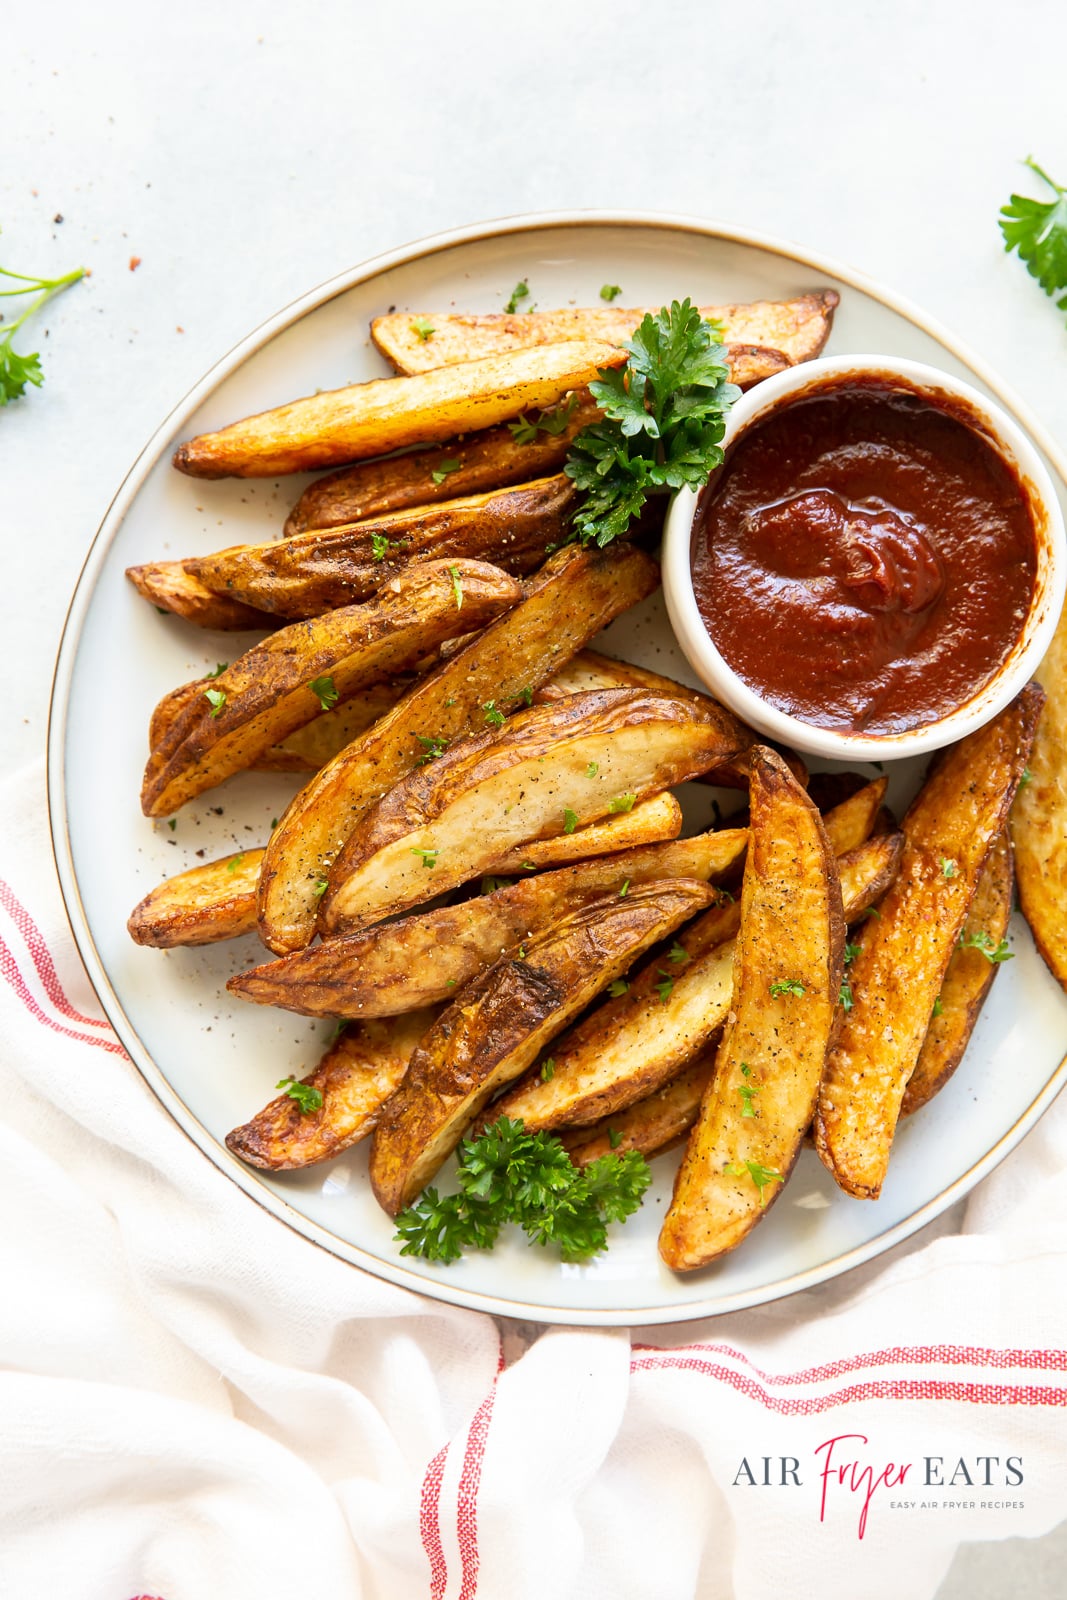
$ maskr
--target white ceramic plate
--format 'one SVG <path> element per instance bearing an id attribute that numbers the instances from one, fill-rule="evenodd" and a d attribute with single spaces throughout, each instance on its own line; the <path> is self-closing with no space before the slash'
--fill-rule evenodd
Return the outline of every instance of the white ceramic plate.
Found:
<path id="1" fill-rule="evenodd" d="M 158 430 L 134 466 L 100 528 L 75 592 L 58 660 L 50 730 L 50 811 L 63 893 L 82 955 L 107 1013 L 146 1081 L 204 1153 L 278 1218 L 363 1269 L 441 1299 L 533 1320 L 602 1325 L 670 1322 L 741 1308 L 809 1287 L 877 1255 L 937 1216 L 1001 1160 L 1050 1102 L 1067 1073 L 1067 1000 L 1046 972 L 1020 919 L 1011 929 L 1015 959 L 1002 968 L 963 1064 L 943 1094 L 899 1131 L 883 1197 L 873 1204 L 844 1197 L 809 1151 L 763 1224 L 736 1254 L 701 1273 L 677 1279 L 659 1261 L 655 1241 L 676 1162 L 660 1159 L 644 1209 L 614 1236 L 609 1252 L 589 1266 L 562 1265 L 518 1240 L 445 1269 L 399 1257 L 389 1222 L 368 1193 L 363 1148 L 302 1174 L 268 1178 L 243 1166 L 224 1149 L 224 1134 L 264 1105 L 279 1078 L 311 1070 L 331 1026 L 230 999 L 224 980 L 263 957 L 254 938 L 197 950 L 150 951 L 132 945 L 124 928 L 130 908 L 158 881 L 203 859 L 262 842 L 297 780 L 246 774 L 182 810 L 175 830 L 143 818 L 137 805 L 150 709 L 166 690 L 239 653 L 238 636 L 205 633 L 145 605 L 122 576 L 126 565 L 262 539 L 277 529 L 306 480 L 201 483 L 173 472 L 168 457 L 179 440 L 300 395 L 385 373 L 367 335 L 369 318 L 389 308 L 498 310 L 521 277 L 541 307 L 594 302 L 604 281 L 622 284 L 626 304 L 658 303 L 688 294 L 699 304 L 776 297 L 827 284 L 842 294 L 828 353 L 881 352 L 928 362 L 977 383 L 1016 416 L 1042 450 L 1067 505 L 1064 468 L 1038 424 L 987 370 L 918 312 L 845 268 L 768 240 L 681 218 L 577 214 L 545 216 L 482 226 L 430 240 L 365 265 L 319 288 L 263 326 L 215 367 Z M 602 642 L 612 652 L 692 681 L 657 598 L 614 624 Z M 890 796 L 898 805 L 909 798 L 919 776 L 914 763 L 898 763 Z"/>

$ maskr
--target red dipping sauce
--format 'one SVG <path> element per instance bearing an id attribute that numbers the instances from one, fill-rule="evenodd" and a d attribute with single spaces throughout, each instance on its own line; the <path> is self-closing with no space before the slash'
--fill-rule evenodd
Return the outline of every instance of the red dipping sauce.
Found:
<path id="1" fill-rule="evenodd" d="M 863 735 L 896 734 L 929 724 L 965 704 L 991 679 L 1023 631 L 1036 586 L 1037 538 L 1026 498 L 1016 475 L 992 445 L 947 399 L 943 408 L 891 381 L 852 377 L 829 381 L 807 396 L 787 402 L 747 427 L 700 498 L 694 523 L 691 557 L 696 603 L 717 649 L 736 674 L 775 708 L 819 727 Z"/>

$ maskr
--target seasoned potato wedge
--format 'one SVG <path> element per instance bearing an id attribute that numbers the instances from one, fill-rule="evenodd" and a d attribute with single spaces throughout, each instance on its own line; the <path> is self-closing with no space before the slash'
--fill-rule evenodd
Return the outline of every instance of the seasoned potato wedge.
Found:
<path id="1" fill-rule="evenodd" d="M 306 489 L 289 515 L 284 530 L 286 537 L 309 530 L 333 527 L 413 507 L 425 507 L 439 501 L 488 492 L 561 471 L 572 440 L 581 429 L 602 416 L 586 390 L 567 406 L 569 415 L 558 434 L 539 429 L 530 441 L 520 443 L 514 436 L 513 425 L 501 424 L 430 449 L 354 464 L 320 478 Z"/>
<path id="2" fill-rule="evenodd" d="M 319 530 L 264 544 L 237 546 L 206 557 L 186 559 L 184 568 L 209 588 L 268 612 L 292 618 L 314 617 L 331 608 L 350 605 L 373 594 L 383 583 L 417 561 L 463 558 L 487 560 L 512 573 L 530 573 L 545 561 L 546 547 L 563 544 L 576 494 L 570 479 L 560 475 L 501 490 L 391 514 L 329 530 Z"/>
<path id="3" fill-rule="evenodd" d="M 757 750 L 752 758 L 750 846 L 746 861 L 730 1015 L 716 1056 L 715 1069 L 681 1163 L 659 1241 L 661 1258 L 675 1271 L 693 1271 L 736 1246 L 759 1221 L 791 1172 L 812 1116 L 827 1053 L 839 1017 L 845 930 L 841 892 L 834 860 L 819 814 L 777 755 Z"/>
<path id="4" fill-rule="evenodd" d="M 376 681 L 387 680 L 413 664 L 441 639 L 485 622 L 516 601 L 522 593 L 514 579 L 483 562 L 426 562 L 394 578 L 370 601 L 281 629 L 228 666 L 202 694 L 174 717 L 149 759 L 142 788 L 142 808 L 147 816 L 168 815 L 191 798 L 253 764 L 257 757 L 323 711 L 321 696 L 312 685 L 330 679 L 329 686 L 341 699 Z"/>
<path id="5" fill-rule="evenodd" d="M 461 1134 L 495 1090 L 530 1066 L 544 1044 L 639 954 L 706 905 L 713 892 L 706 885 L 684 880 L 637 886 L 626 898 L 615 894 L 589 903 L 510 952 L 457 996 L 416 1048 L 406 1078 L 380 1113 L 370 1152 L 370 1177 L 376 1198 L 393 1216 L 416 1196 L 459 1142 Z"/>
<path id="6" fill-rule="evenodd" d="M 699 1055 L 689 1066 L 650 1095 L 632 1105 L 587 1127 L 560 1130 L 558 1136 L 576 1165 L 585 1166 L 605 1155 L 637 1150 L 648 1159 L 673 1148 L 686 1136 L 696 1120 L 713 1070 L 715 1052 L 713 1048 Z"/>
<path id="7" fill-rule="evenodd" d="M 494 875 L 513 874 L 587 859 L 640 846 L 677 838 L 682 828 L 682 809 L 672 794 L 664 792 L 636 802 L 629 812 L 606 817 L 599 822 L 545 839 L 533 840 L 493 861 L 484 869 Z"/>
<path id="8" fill-rule="evenodd" d="M 1021 784 L 1012 808 L 1011 823 L 1019 904 L 1042 958 L 1060 985 L 1067 990 L 1067 611 L 1036 674 L 1046 697 L 1028 763 L 1029 778 Z"/>
<path id="9" fill-rule="evenodd" d="M 744 741 L 740 726 L 729 712 L 646 691 L 621 689 L 592 691 L 515 714 L 502 729 L 460 741 L 436 760 L 404 777 L 366 816 L 334 862 L 322 901 L 321 920 L 325 931 L 381 920 L 477 877 L 515 848 L 596 822 L 727 758 Z"/>
<path id="10" fill-rule="evenodd" d="M 832 849 L 839 856 L 854 849 L 867 840 L 873 829 L 883 802 L 888 782 L 888 778 L 882 777 L 867 784 L 853 795 L 842 800 L 823 814 L 824 827 Z"/>
<path id="11" fill-rule="evenodd" d="M 301 1168 L 332 1157 L 369 1135 L 374 1130 L 381 1107 L 401 1082 L 420 1039 L 435 1020 L 435 1010 L 421 1010 L 388 1020 L 351 1022 L 331 1046 L 313 1072 L 300 1081 L 322 1095 L 319 1108 L 305 1112 L 286 1092 L 273 1100 L 250 1121 L 226 1135 L 226 1146 L 237 1156 L 256 1168 L 274 1171 Z"/>
<path id="12" fill-rule="evenodd" d="M 300 399 L 182 443 L 173 456 L 174 467 L 195 477 L 267 477 L 367 459 L 421 443 L 434 443 L 512 419 L 529 409 L 550 407 L 572 390 L 583 388 L 604 368 L 622 365 L 626 353 L 609 343 L 579 339 L 491 355 L 409 377 L 376 380 Z"/>
<path id="13" fill-rule="evenodd" d="M 597 552 L 570 545 L 552 556 L 533 581 L 525 599 L 424 679 L 389 713 L 317 774 L 288 807 L 268 846 L 259 890 L 259 923 L 264 943 L 278 954 L 305 947 L 313 936 L 318 905 L 315 888 L 367 809 L 411 769 L 426 752 L 419 738 L 451 739 L 473 727 L 483 727 L 487 701 L 505 711 L 527 698 L 614 617 L 652 592 L 658 584 L 658 569 L 648 556 L 630 545 Z"/>
<path id="14" fill-rule="evenodd" d="M 194 868 L 165 881 L 144 897 L 131 914 L 127 926 L 132 939 L 140 945 L 161 948 L 212 943 L 256 931 L 256 888 L 264 850 L 252 848 Z"/>
<path id="15" fill-rule="evenodd" d="M 589 1124 L 634 1104 L 669 1080 L 715 1037 L 730 1012 L 734 987 L 735 940 L 742 910 L 734 901 L 715 905 L 681 934 L 669 954 L 657 956 L 632 978 L 625 993 L 603 1002 L 553 1044 L 554 1073 L 546 1082 L 535 1069 L 520 1079 L 491 1112 L 522 1119 L 530 1132 Z M 846 918 L 857 917 L 884 893 L 899 863 L 901 839 L 881 835 L 842 857 L 838 863 Z"/>
<path id="16" fill-rule="evenodd" d="M 227 596 L 214 593 L 190 573 L 182 561 L 163 561 L 127 568 L 126 575 L 141 595 L 161 610 L 172 613 L 205 628 L 227 631 L 270 629 L 277 625 L 275 619 Z"/>
<path id="17" fill-rule="evenodd" d="M 381 353 L 402 373 L 417 373 L 483 357 L 571 339 L 594 339 L 616 345 L 631 337 L 648 310 L 654 315 L 658 307 L 626 308 L 608 305 L 540 312 L 479 314 L 435 313 L 429 317 L 435 330 L 430 338 L 420 338 L 413 313 L 389 313 L 371 321 L 371 336 Z M 821 290 L 788 300 L 701 307 L 702 316 L 721 325 L 726 345 L 757 346 L 775 353 L 769 371 L 778 370 L 780 354 L 789 364 L 817 357 L 826 343 L 839 297 L 834 290 Z"/>
<path id="18" fill-rule="evenodd" d="M 944 752 L 903 821 L 905 844 L 900 874 L 873 920 L 859 933 L 859 951 L 848 975 L 854 999 L 827 1065 L 814 1123 L 817 1153 L 842 1188 L 860 1198 L 876 1198 L 882 1187 L 901 1104 L 990 848 L 1003 827 L 1030 750 L 1043 697 L 1036 685 L 1029 685 L 995 720 Z"/>
<path id="19" fill-rule="evenodd" d="M 912 1113 L 933 1098 L 948 1081 L 960 1063 L 1000 964 L 990 959 L 1006 936 L 1012 911 L 1013 869 L 1010 839 L 1006 831 L 997 837 L 986 859 L 963 931 L 962 942 L 953 952 L 916 1066 L 903 1096 L 902 1114 Z"/>
<path id="20" fill-rule="evenodd" d="M 509 948 L 593 899 L 637 884 L 679 878 L 706 881 L 729 870 L 742 856 L 748 840 L 745 831 L 725 830 L 667 843 L 639 848 L 505 884 L 470 900 L 373 926 L 364 932 L 344 934 L 231 978 L 227 988 L 243 998 L 315 1016 L 379 1017 L 453 998 L 459 988 L 490 966 Z"/>

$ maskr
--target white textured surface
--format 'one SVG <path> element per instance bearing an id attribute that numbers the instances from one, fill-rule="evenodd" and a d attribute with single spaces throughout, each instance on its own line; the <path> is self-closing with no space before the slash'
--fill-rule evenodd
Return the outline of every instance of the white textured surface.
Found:
<path id="1" fill-rule="evenodd" d="M 6 657 L 16 665 L 0 746 L 5 772 L 42 749 L 51 664 L 67 599 L 90 537 L 125 471 L 156 423 L 215 358 L 277 306 L 356 260 L 415 236 L 482 217 L 540 208 L 620 206 L 693 212 L 772 231 L 842 257 L 915 299 L 961 334 L 1020 390 L 1062 443 L 1067 443 L 1064 321 L 1000 248 L 994 215 L 1012 186 L 1026 186 L 1016 160 L 1032 149 L 1054 173 L 1067 173 L 1067 133 L 1062 114 L 1063 9 L 1045 0 L 1004 6 L 916 1 L 824 5 L 681 3 L 655 9 L 624 0 L 514 7 L 495 4 L 233 3 L 162 8 L 105 0 L 90 8 L 63 1 L 5 17 L 5 88 L 0 114 L 0 259 L 18 270 L 60 272 L 82 261 L 94 271 L 39 324 L 46 387 L 0 415 Z M 1030 1572 L 1039 1548 L 989 1546 L 968 1592 L 998 1597 Z"/>

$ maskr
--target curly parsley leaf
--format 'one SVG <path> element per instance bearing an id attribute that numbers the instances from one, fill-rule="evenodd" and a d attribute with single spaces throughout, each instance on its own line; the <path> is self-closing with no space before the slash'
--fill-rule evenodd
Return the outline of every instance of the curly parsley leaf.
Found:
<path id="1" fill-rule="evenodd" d="M 318 698 L 321 709 L 326 712 L 332 709 L 337 703 L 340 697 L 332 676 L 328 675 L 323 675 L 308 682 L 308 689 Z"/>
<path id="2" fill-rule="evenodd" d="M 462 469 L 462 461 L 456 457 L 442 461 L 438 469 L 432 471 L 431 476 L 434 483 L 439 486 L 452 474 Z"/>
<path id="3" fill-rule="evenodd" d="M 525 414 L 516 421 L 508 424 L 508 428 L 517 444 L 531 444 L 535 442 L 538 432 L 545 432 L 552 436 L 559 436 L 567 429 L 578 402 L 578 396 L 572 393 L 567 400 L 541 412 L 536 418 L 531 414 Z"/>
<path id="4" fill-rule="evenodd" d="M 380 561 L 384 560 L 391 546 L 392 542 L 385 534 L 371 533 L 372 556 L 375 561 Z"/>
<path id="5" fill-rule="evenodd" d="M 799 980 L 791 979 L 780 979 L 770 983 L 770 996 L 777 997 L 786 995 L 801 996 L 805 994 L 805 987 Z"/>
<path id="6" fill-rule="evenodd" d="M 296 1103 L 304 1115 L 321 1109 L 323 1102 L 323 1092 L 313 1085 L 300 1082 L 291 1076 L 278 1082 L 276 1088 L 284 1090 L 286 1095 Z"/>
<path id="7" fill-rule="evenodd" d="M 784 1182 L 782 1175 L 775 1170 L 764 1167 L 758 1162 L 749 1160 L 743 1162 L 731 1163 L 724 1167 L 724 1172 L 729 1175 L 741 1177 L 747 1174 L 758 1189 L 761 1207 L 766 1204 L 765 1191 L 771 1184 Z"/>
<path id="8" fill-rule="evenodd" d="M 1013 953 L 1010 949 L 1007 940 L 1003 937 L 998 944 L 987 930 L 979 930 L 967 937 L 961 935 L 959 943 L 962 949 L 972 948 L 980 952 L 992 964 L 999 964 L 1014 958 Z"/>
<path id="9" fill-rule="evenodd" d="M 613 301 L 622 294 L 622 290 L 619 285 L 609 284 L 604 284 L 599 291 L 599 295 L 602 300 L 609 303 Z"/>
<path id="10" fill-rule="evenodd" d="M 515 314 L 519 309 L 521 303 L 530 299 L 530 292 L 528 284 L 528 280 L 524 279 L 516 284 L 504 307 L 505 314 Z M 523 312 L 532 310 L 534 305 L 522 305 Z"/>
<path id="11" fill-rule="evenodd" d="M 226 703 L 227 697 L 225 691 L 214 689 L 208 689 L 204 691 L 204 696 L 208 701 L 211 707 L 210 716 L 214 718 L 218 717 Z"/>
<path id="12" fill-rule="evenodd" d="M 12 340 L 20 328 L 55 295 L 85 276 L 85 269 L 79 268 L 59 278 L 49 279 L 26 275 L 0 267 L 0 278 L 17 286 L 0 288 L 0 298 L 29 297 L 28 303 L 14 320 L 0 324 L 0 407 L 23 396 L 28 384 L 40 388 L 44 380 L 38 352 L 22 354 L 14 349 Z"/>
<path id="13" fill-rule="evenodd" d="M 1053 199 L 1043 201 L 1013 193 L 1000 213 L 999 224 L 1007 252 L 1017 251 L 1031 276 L 1036 279 L 1046 294 L 1054 298 L 1059 309 L 1067 310 L 1067 277 L 1067 189 L 1055 183 L 1033 158 L 1028 156 L 1025 163 L 1053 192 Z"/>
<path id="14" fill-rule="evenodd" d="M 604 419 L 579 433 L 570 450 L 565 470 L 585 496 L 574 517 L 577 538 L 603 546 L 620 536 L 642 509 L 649 495 L 667 493 L 682 486 L 701 487 L 722 460 L 721 444 L 727 413 L 740 392 L 730 381 L 725 347 L 717 342 L 718 332 L 687 299 L 644 317 L 633 338 L 622 346 L 630 353 L 624 368 L 603 371 L 589 388 L 604 412 Z"/>
<path id="15" fill-rule="evenodd" d="M 420 735 L 415 735 L 416 739 L 423 747 L 424 752 L 415 765 L 420 766 L 440 757 L 447 750 L 449 741 L 444 738 Z"/>

